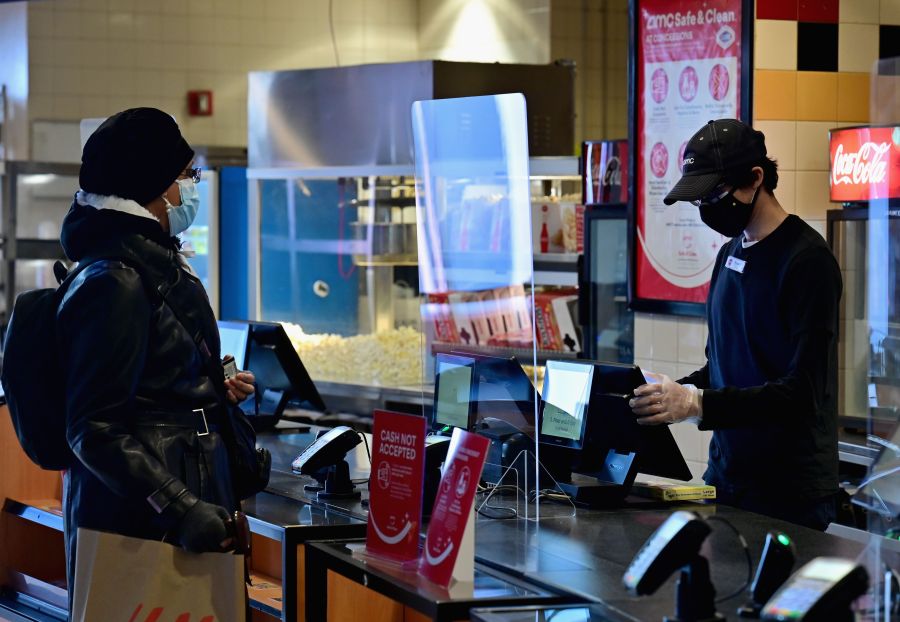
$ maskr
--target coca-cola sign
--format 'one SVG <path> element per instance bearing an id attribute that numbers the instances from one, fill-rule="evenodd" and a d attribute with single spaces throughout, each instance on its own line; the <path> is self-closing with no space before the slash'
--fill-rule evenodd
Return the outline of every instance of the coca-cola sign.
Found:
<path id="1" fill-rule="evenodd" d="M 831 130 L 830 135 L 830 199 L 836 202 L 862 202 L 874 199 L 900 198 L 900 127 L 859 127 Z"/>

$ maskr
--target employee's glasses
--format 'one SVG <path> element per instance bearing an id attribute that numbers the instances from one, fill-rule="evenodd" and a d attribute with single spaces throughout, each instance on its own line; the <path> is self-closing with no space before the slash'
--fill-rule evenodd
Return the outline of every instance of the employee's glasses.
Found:
<path id="1" fill-rule="evenodd" d="M 710 195 L 699 199 L 691 200 L 690 203 L 698 207 L 703 204 L 715 204 L 722 200 L 729 195 L 731 191 L 719 185 Z"/>
<path id="2" fill-rule="evenodd" d="M 181 176 L 184 178 L 188 178 L 192 179 L 195 183 L 199 183 L 201 179 L 201 175 L 202 171 L 201 167 L 190 167 L 192 168 L 187 168 L 182 171 Z"/>

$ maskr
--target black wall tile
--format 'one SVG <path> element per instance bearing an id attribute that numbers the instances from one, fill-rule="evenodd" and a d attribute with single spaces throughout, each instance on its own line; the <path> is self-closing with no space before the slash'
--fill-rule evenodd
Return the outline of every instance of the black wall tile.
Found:
<path id="1" fill-rule="evenodd" d="M 838 71 L 838 24 L 822 23 L 798 22 L 797 57 L 797 70 L 802 71 Z"/>

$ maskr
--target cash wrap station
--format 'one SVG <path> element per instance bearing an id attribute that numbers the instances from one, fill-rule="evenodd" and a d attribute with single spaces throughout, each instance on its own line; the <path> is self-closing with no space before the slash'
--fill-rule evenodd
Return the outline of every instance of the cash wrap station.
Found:
<path id="1" fill-rule="evenodd" d="M 375 80 L 352 75 L 384 96 L 366 100 L 373 114 L 401 128 L 368 152 L 298 149 L 298 145 L 317 145 L 309 126 L 286 102 L 313 89 L 328 93 L 328 84 L 362 69 L 250 74 L 250 227 L 263 233 L 251 243 L 251 261 L 263 267 L 248 280 L 249 303 L 258 318 L 270 316 L 274 298 L 265 283 L 276 252 L 290 253 L 293 267 L 302 253 L 322 253 L 339 276 L 355 270 L 360 281 L 314 279 L 308 284 L 325 304 L 318 314 L 355 304 L 373 329 L 382 324 L 401 337 L 415 326 L 413 362 L 404 352 L 357 350 L 356 369 L 420 370 L 392 386 L 341 384 L 309 371 L 318 357 L 290 327 L 260 320 L 220 322 L 224 347 L 257 376 L 258 396 L 242 406 L 259 428 L 258 442 L 273 453 L 273 469 L 268 489 L 244 503 L 253 536 L 250 570 L 253 620 L 367 620 L 371 622 L 435 620 L 708 620 L 744 616 L 789 619 L 790 612 L 812 611 L 813 619 L 850 619 L 849 605 L 868 589 L 885 612 L 895 605 L 899 546 L 883 536 L 900 511 L 900 497 L 877 476 L 896 468 L 896 437 L 877 454 L 856 498 L 871 507 L 880 501 L 888 510 L 873 515 L 869 530 L 837 526 L 827 534 L 703 500 L 665 502 L 635 493 L 645 479 L 691 480 L 691 472 L 668 427 L 638 427 L 626 403 L 636 387 L 646 381 L 640 368 L 601 348 L 582 359 L 537 342 L 526 309 L 535 309 L 541 280 L 577 285 L 576 263 L 563 252 L 542 253 L 530 203 L 536 189 L 562 197 L 569 182 L 581 183 L 577 167 L 553 157 L 555 141 L 572 143 L 569 135 L 541 134 L 541 97 L 510 95 L 434 100 L 438 97 L 482 95 L 476 88 L 453 93 L 441 89 L 443 72 L 467 70 L 444 63 L 410 63 Z M 378 438 L 339 424 L 350 403 L 356 412 L 385 408 L 421 416 L 427 430 L 420 446 L 422 520 L 412 538 L 424 539 L 444 490 L 442 468 L 463 432 L 488 440 L 481 474 L 470 482 L 474 494 L 472 515 L 458 518 L 473 530 L 470 567 L 443 586 L 409 566 L 365 554 L 370 505 L 372 457 Z M 62 619 L 66 600 L 59 476 L 30 466 L 7 428 L 0 435 L 4 602 L 42 620 Z M 273 213 L 325 194 L 337 202 L 344 222 L 336 239 L 319 233 L 280 248 Z M 495 305 L 507 334 L 502 345 L 442 339 L 440 319 L 457 311 Z M 414 313 L 397 303 L 407 295 L 394 286 L 412 273 L 417 282 Z M 362 100 L 335 100 L 334 113 L 354 119 Z M 468 318 L 472 335 L 495 334 L 488 319 Z M 353 263 L 334 264 L 333 242 Z M 400 242 L 411 225 L 416 243 Z M 569 71 L 553 66 L 547 81 Z M 591 245 L 591 228 L 585 228 L 584 246 Z M 332 339 L 336 362 L 343 346 Z"/>

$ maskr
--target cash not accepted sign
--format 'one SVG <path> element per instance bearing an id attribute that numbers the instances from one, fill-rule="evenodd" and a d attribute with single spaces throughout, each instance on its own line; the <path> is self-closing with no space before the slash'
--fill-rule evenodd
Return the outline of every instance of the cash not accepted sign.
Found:
<path id="1" fill-rule="evenodd" d="M 424 443 L 426 432 L 426 421 L 424 417 L 386 411 L 376 410 L 374 416 L 369 506 L 366 547 L 367 553 L 400 561 L 415 560 L 418 556 L 418 545 L 421 519 L 424 473 Z"/>

